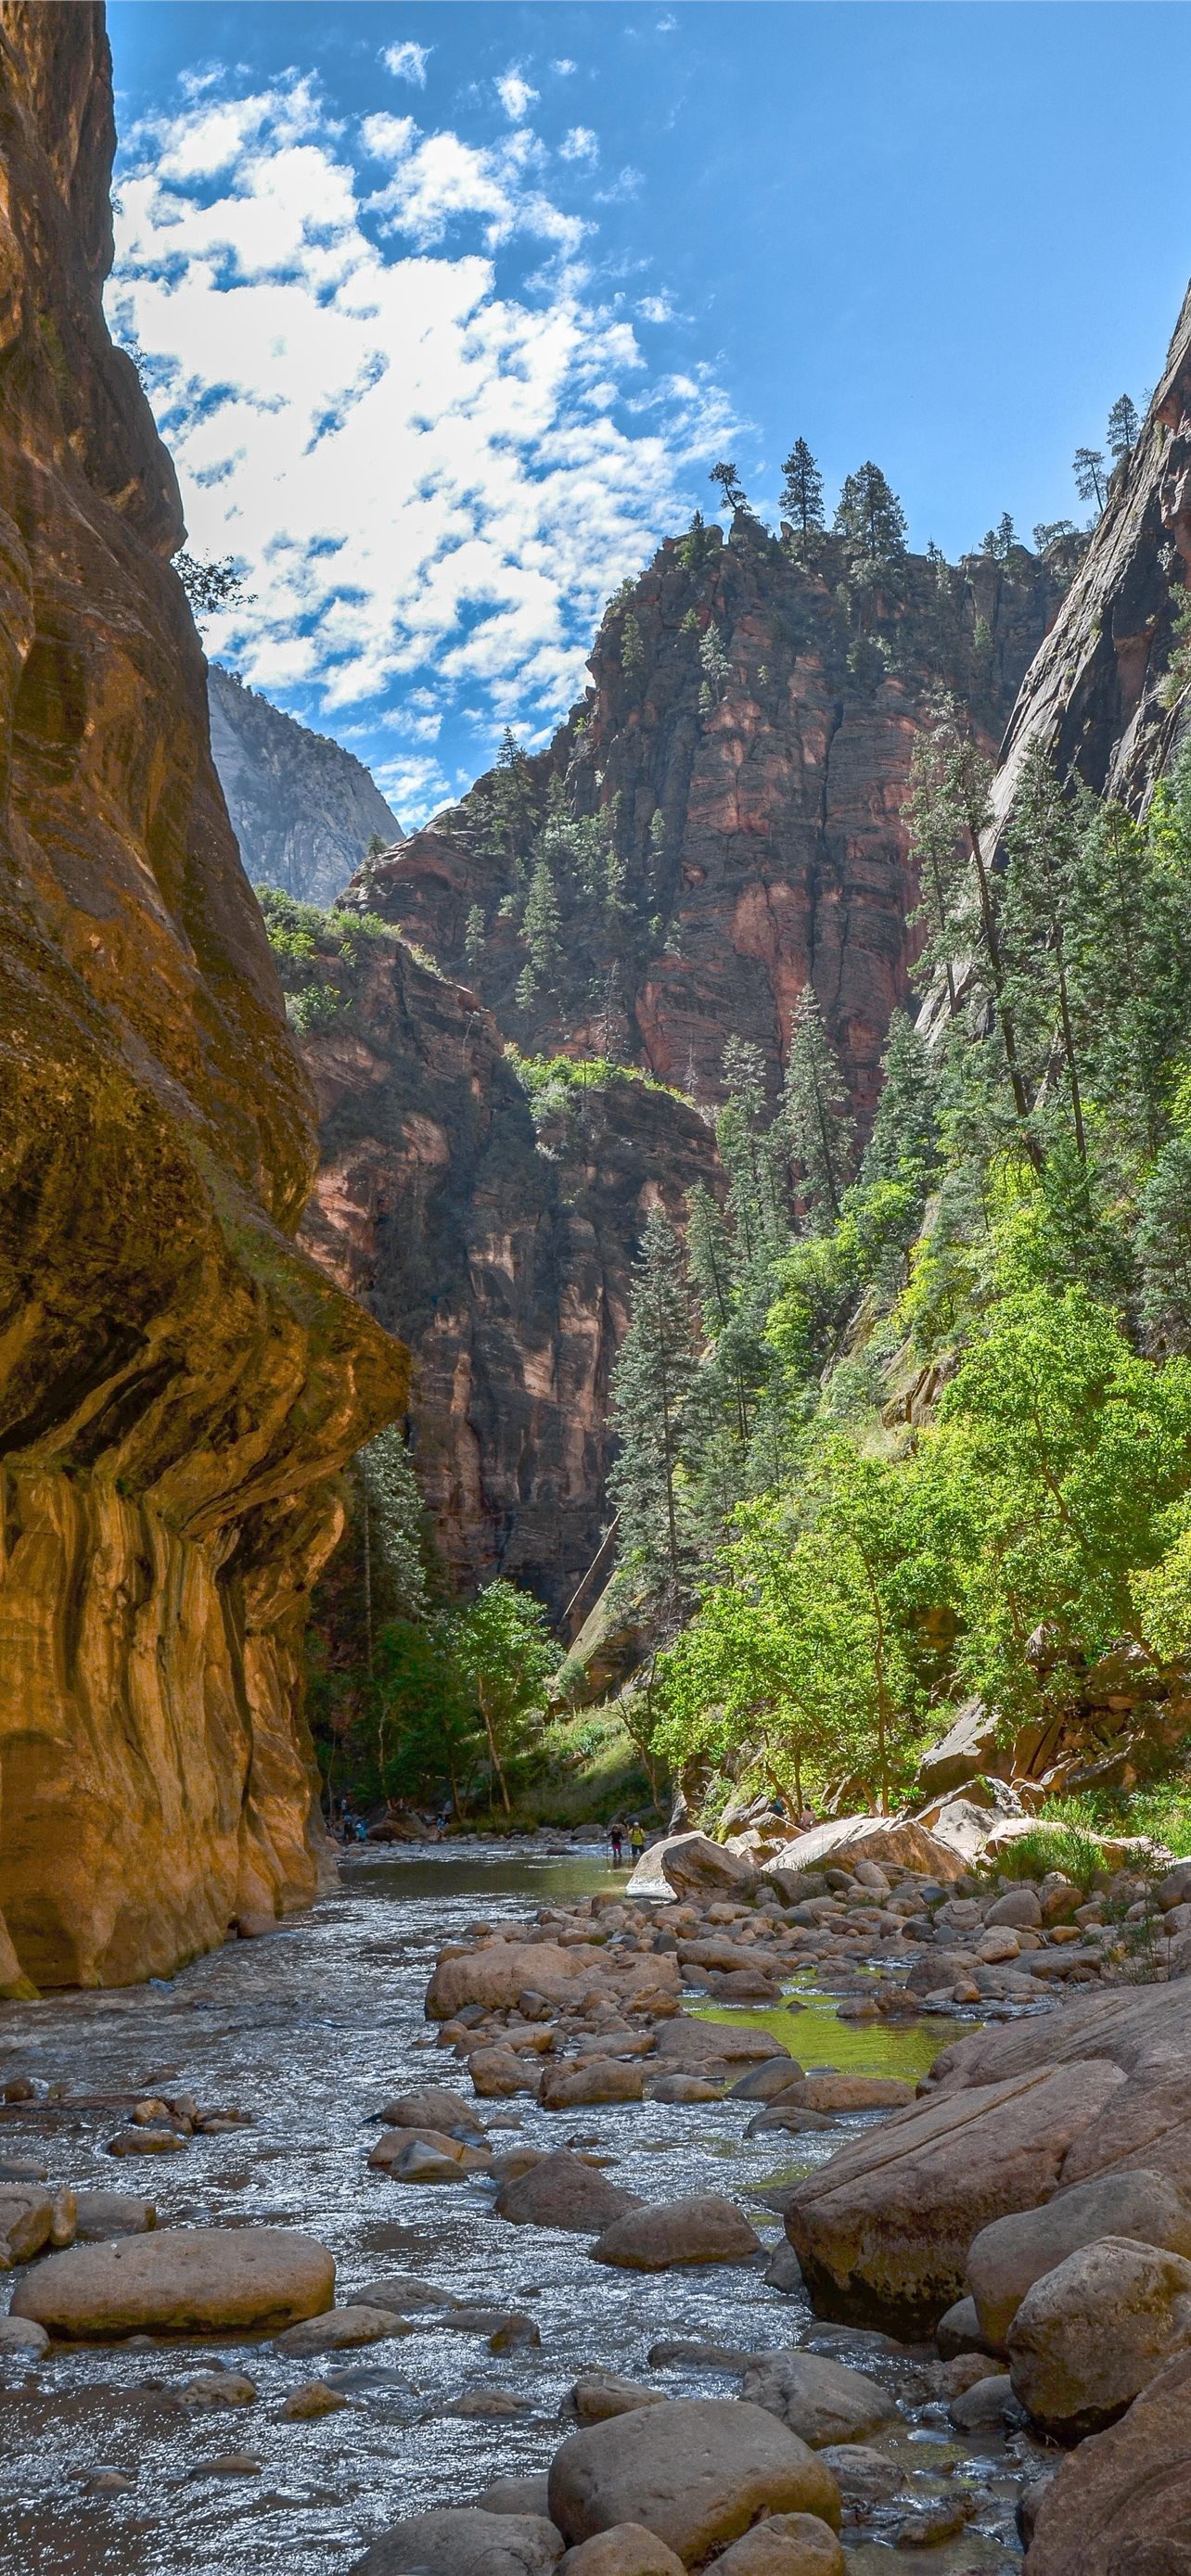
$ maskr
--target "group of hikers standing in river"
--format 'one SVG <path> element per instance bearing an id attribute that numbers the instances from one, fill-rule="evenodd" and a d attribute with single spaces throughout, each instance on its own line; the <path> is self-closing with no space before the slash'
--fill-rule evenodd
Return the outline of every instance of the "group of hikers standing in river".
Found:
<path id="1" fill-rule="evenodd" d="M 608 1829 L 608 1838 L 613 1866 L 618 1867 L 622 1863 L 625 1838 L 625 1829 L 619 1820 L 613 1820 Z M 630 1856 L 634 1863 L 642 1856 L 646 1847 L 646 1834 L 639 1820 L 634 1819 L 628 1829 L 628 1840 Z"/>

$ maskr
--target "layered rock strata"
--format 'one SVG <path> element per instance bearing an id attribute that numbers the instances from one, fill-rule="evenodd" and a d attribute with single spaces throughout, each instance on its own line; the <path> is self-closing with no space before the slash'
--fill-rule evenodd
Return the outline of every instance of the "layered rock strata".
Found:
<path id="1" fill-rule="evenodd" d="M 410 1410 L 416 1471 L 440 1549 L 455 1581 L 468 1588 L 499 1573 L 530 1586 L 560 1614 L 594 1561 L 606 1529 L 609 1374 L 628 1320 L 633 1262 L 648 1214 L 659 1204 L 681 1222 L 689 1188 L 718 1178 L 712 1129 L 683 1099 L 625 1074 L 548 1090 L 533 1105 L 506 1055 L 496 1024 L 471 991 L 434 973 L 398 939 L 370 939 L 356 968 L 329 949 L 319 968 L 340 1005 L 304 1043 L 321 1110 L 322 1163 L 302 1238 L 326 1269 L 412 1350 Z"/>
<path id="2" fill-rule="evenodd" d="M 171 558 L 183 536 L 177 489 L 130 359 L 110 345 L 99 302 L 110 260 L 111 76 L 101 12 L 2 3 L 0 16 L 0 912 L 5 960 L 0 1002 L 0 1876 L 8 1927 L 0 1983 L 115 1983 L 162 1972 L 221 1939 L 233 1917 L 305 1903 L 320 1870 L 298 1665 L 305 1595 L 340 1526 L 330 1472 L 403 1402 L 403 1355 L 292 1243 L 315 1167 L 311 1100 L 209 755 L 203 658 Z"/>

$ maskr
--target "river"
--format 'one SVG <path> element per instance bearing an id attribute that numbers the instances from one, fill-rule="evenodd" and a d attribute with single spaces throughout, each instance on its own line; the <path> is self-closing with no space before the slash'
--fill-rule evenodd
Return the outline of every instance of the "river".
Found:
<path id="1" fill-rule="evenodd" d="M 530 1845 L 363 1850 L 346 1861 L 338 1891 L 267 1940 L 233 1943 L 161 1985 L 0 2007 L 0 2082 L 31 2077 L 39 2098 L 0 2118 L 0 2161 L 37 2163 L 54 2184 L 132 2191 L 156 2200 L 160 2224 L 281 2225 L 311 2232 L 336 2255 L 340 2302 L 386 2271 L 413 2271 L 457 2295 L 534 2313 L 542 2347 L 495 2359 L 484 2342 L 420 2321 L 413 2336 L 331 2362 L 287 2362 L 267 2343 L 225 2342 L 219 2356 L 257 2382 L 255 2405 L 194 2415 L 170 2394 L 209 2358 L 209 2348 L 157 2343 L 57 2350 L 32 2370 L 24 2357 L 0 2356 L 0 2566 L 31 2576 L 314 2576 L 350 2565 L 372 2537 L 399 2518 L 437 2504 L 470 2502 L 492 2478 L 542 2469 L 559 2443 L 558 2405 L 585 2364 L 642 2373 L 651 2342 L 686 2335 L 756 2349 L 788 2345 L 811 2323 L 805 2303 L 767 2288 L 754 2268 L 639 2275 L 591 2266 L 584 2239 L 498 2221 L 485 2185 L 405 2187 L 366 2167 L 380 2105 L 393 2092 L 459 2076 L 423 2018 L 424 1991 L 438 1947 L 461 1929 L 616 1884 L 599 1850 L 559 1854 Z M 478 2106 L 532 2144 L 575 2143 L 606 2156 L 617 2181 L 654 2200 L 710 2189 L 741 2197 L 767 2242 L 781 2241 L 780 2220 L 750 2195 L 796 2177 L 841 2139 L 742 2135 L 752 2104 L 635 2105 L 553 2116 L 521 2101 Z M 892 2026 L 839 2023 L 828 1999 L 810 1996 L 804 2010 L 737 2017 L 769 2023 L 804 2062 L 917 2076 L 955 2032 L 945 2020 Z M 193 2140 L 183 2153 L 115 2161 L 104 2152 L 119 2115 L 51 2108 L 52 2087 L 70 2093 L 191 2091 L 203 2106 L 234 2103 L 252 2116 L 249 2129 Z M 848 2550 L 850 2576 L 1019 2565 L 1001 2519 L 997 2537 L 969 2531 L 960 2551 Z M 341 2388 L 347 2408 L 313 2423 L 281 2420 L 281 2397 L 316 2375 Z M 514 2420 L 464 2420 L 441 2411 L 467 2389 L 507 2388 L 527 2405 Z M 914 2432 L 923 2463 L 956 2470 L 958 2445 L 929 2408 Z M 662 2380 L 669 2394 L 734 2395 L 737 2382 L 681 2368 Z M 94 2491 L 104 2470 L 134 2481 L 120 2492 Z"/>

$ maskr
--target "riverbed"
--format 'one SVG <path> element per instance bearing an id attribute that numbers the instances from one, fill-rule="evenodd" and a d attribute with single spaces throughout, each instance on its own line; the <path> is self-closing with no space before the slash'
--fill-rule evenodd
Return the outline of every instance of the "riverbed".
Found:
<path id="1" fill-rule="evenodd" d="M 0 2163 L 34 2163 L 56 2184 L 130 2191 L 155 2200 L 160 2224 L 285 2225 L 318 2237 L 336 2255 L 339 2303 L 387 2272 L 413 2272 L 458 2296 L 533 2314 L 542 2347 L 495 2358 L 485 2342 L 420 2319 L 414 2334 L 329 2363 L 299 2364 L 242 2337 L 221 2344 L 218 2357 L 256 2381 L 255 2405 L 196 2414 L 177 2404 L 179 2386 L 210 2359 L 210 2348 L 156 2342 L 56 2351 L 31 2370 L 25 2358 L 0 2356 L 0 2564 L 36 2576 L 311 2576 L 350 2565 L 370 2539 L 397 2519 L 437 2505 L 471 2502 L 492 2479 L 543 2469 L 560 2441 L 559 2405 L 585 2365 L 649 2376 L 670 2395 L 735 2395 L 739 2382 L 686 2368 L 647 2372 L 650 2345 L 683 2335 L 759 2351 L 791 2344 L 812 2324 L 806 2301 L 766 2287 L 757 2268 L 638 2275 L 591 2266 L 585 2238 L 502 2223 L 484 2183 L 408 2187 L 366 2167 L 381 2104 L 394 2092 L 462 2077 L 424 2019 L 424 1993 L 438 1947 L 462 1930 L 619 1884 L 600 1850 L 551 1853 L 536 1845 L 405 1848 L 349 1856 L 337 1892 L 266 1940 L 231 1944 L 162 1985 L 0 2007 L 0 2084 L 27 2076 L 39 2097 L 0 2115 Z M 532 2145 L 577 2144 L 648 2200 L 712 2190 L 739 2198 L 766 2243 L 782 2241 L 781 2219 L 761 2199 L 823 2159 L 858 2122 L 842 2122 L 829 2136 L 744 2138 L 752 2103 L 637 2104 L 552 2115 L 524 2101 L 476 2106 Z M 838 2022 L 831 2001 L 800 1983 L 781 2012 L 729 2015 L 769 2026 L 803 2062 L 917 2077 L 956 2031 L 946 2020 L 891 2025 Z M 194 2140 L 179 2154 L 115 2160 L 104 2151 L 120 2117 L 69 2108 L 71 2094 L 192 2092 L 202 2105 L 238 2105 L 252 2126 Z M 1018 2564 L 1007 2485 L 956 2549 L 849 2548 L 849 2576 L 1008 2569 Z M 928 2405 L 907 2435 L 920 2470 L 955 2475 L 965 2446 Z M 280 2419 L 281 2399 L 310 2377 L 332 2381 L 349 2403 L 311 2424 Z M 526 2410 L 507 2420 L 462 2419 L 442 2410 L 474 2389 L 509 2390 Z M 133 2482 L 116 2490 L 94 2485 L 113 2471 Z"/>

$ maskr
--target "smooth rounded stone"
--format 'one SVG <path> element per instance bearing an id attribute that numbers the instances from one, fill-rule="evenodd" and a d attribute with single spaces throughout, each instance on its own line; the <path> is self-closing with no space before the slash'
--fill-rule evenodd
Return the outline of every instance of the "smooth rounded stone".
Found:
<path id="1" fill-rule="evenodd" d="M 969 2431 L 1003 2422 L 1007 2407 L 1013 2405 L 1014 2391 L 1008 2373 L 998 2371 L 982 2378 L 950 2401 L 948 2410 L 952 2423 L 962 2430 Z"/>
<path id="2" fill-rule="evenodd" d="M 785 2054 L 766 2059 L 750 2069 L 731 2086 L 727 2098 L 768 2102 L 804 2078 L 805 2070 L 797 2061 Z"/>
<path id="3" fill-rule="evenodd" d="M 106 2152 L 113 2157 L 122 2158 L 178 2152 L 186 2149 L 190 2144 L 190 2138 L 170 2128 L 132 2127 L 116 2133 L 108 2143 Z"/>
<path id="4" fill-rule="evenodd" d="M 489 2349 L 495 2355 L 509 2352 L 539 2348 L 542 2340 L 537 2320 L 529 2314 L 513 2312 L 506 2316 L 489 2336 Z"/>
<path id="5" fill-rule="evenodd" d="M 798 2134 L 832 2130 L 837 2126 L 834 2115 L 803 2107 L 780 2099 L 762 2108 L 748 2123 L 744 2135 L 748 2137 L 772 2131 Z"/>
<path id="6" fill-rule="evenodd" d="M 986 2377 L 1003 2374 L 1003 2358 L 965 2351 L 941 2365 L 941 2379 L 944 2394 L 948 2399 L 960 2395 Z"/>
<path id="7" fill-rule="evenodd" d="M 1098 2429 L 1120 2414 L 1168 2361 L 1191 2342 L 1191 2263 L 1180 2256 L 1121 2236 L 1107 2236 L 1073 2254 L 1033 2284 L 1019 2306 L 1007 2339 L 1013 2388 L 1021 2403 L 1044 2429 L 1068 2439 Z"/>
<path id="8" fill-rule="evenodd" d="M 54 2336 L 79 2340 L 106 2339 L 135 2332 L 216 2333 L 248 2327 L 273 2333 L 332 2307 L 336 2271 L 331 2254 L 313 2239 L 277 2229 L 260 2227 L 231 2230 L 211 2228 L 167 2229 L 50 2255 L 19 2285 L 11 2313 L 33 2317 Z"/>
<path id="9" fill-rule="evenodd" d="M 517 2514 L 548 2520 L 548 2474 L 544 2471 L 537 2475 L 508 2478 L 496 2481 L 475 2500 L 476 2507 L 491 2513 Z"/>
<path id="10" fill-rule="evenodd" d="M 974 2239 L 968 2255 L 968 2275 L 981 2329 L 990 2342 L 1003 2350 L 1016 2310 L 1032 2285 L 1078 2250 L 1105 2236 L 1123 2236 L 1191 2258 L 1191 2208 L 1167 2176 L 1142 2168 L 1109 2172 L 1063 2191 L 1037 2209 L 1016 2213 L 994 2222 Z"/>
<path id="11" fill-rule="evenodd" d="M 395 2097 L 384 2106 L 380 2116 L 387 2127 L 436 2131 L 472 2143 L 483 2144 L 485 2132 L 465 2098 L 444 2087 L 426 2087 L 414 2093 Z"/>
<path id="12" fill-rule="evenodd" d="M 655 2271 L 686 2264 L 705 2264 L 744 2261 L 761 2250 L 761 2241 L 736 2204 L 718 2196 L 710 2195 L 639 2206 L 609 2225 L 591 2249 L 592 2259 L 604 2264 L 642 2271 Z"/>
<path id="13" fill-rule="evenodd" d="M 492 2158 L 488 2168 L 489 2179 L 499 2186 L 518 2178 L 543 2160 L 543 2151 L 522 2143 L 515 2146 L 506 2153 Z"/>
<path id="14" fill-rule="evenodd" d="M 1122 2069 L 1108 2059 L 1091 2059 L 1018 2073 L 998 2083 L 958 2085 L 930 2093 L 887 2123 L 851 2142 L 796 2186 L 784 2214 L 787 2233 L 796 2250 L 818 2314 L 882 2327 L 913 2339 L 930 2332 L 944 2311 L 965 2294 L 967 2252 L 975 2236 L 996 2218 L 1039 2204 L 1053 2193 L 1069 2146 L 1125 2081 Z"/>
<path id="15" fill-rule="evenodd" d="M 807 2076 L 789 2089 L 783 2098 L 792 2106 L 821 2113 L 839 2113 L 904 2108 L 913 2104 L 916 2098 L 913 2086 L 901 2079 L 832 2072 Z"/>
<path id="16" fill-rule="evenodd" d="M 818 2454 L 837 2481 L 846 2515 L 857 2516 L 887 2502 L 904 2488 L 906 2468 L 879 2449 L 858 2444 L 825 2445 Z"/>
<path id="17" fill-rule="evenodd" d="M 368 2157 L 369 2168 L 395 2171 L 403 2176 L 415 2170 L 412 2161 L 420 2150 L 450 2164 L 456 2179 L 462 2174 L 488 2170 L 491 2162 L 491 2150 L 485 2138 L 474 2145 L 447 2132 L 428 2128 L 414 2129 L 407 2125 L 385 2130 L 376 2142 Z"/>
<path id="18" fill-rule="evenodd" d="M 1023 1885 L 1009 1890 L 988 1909 L 984 1919 L 987 1928 L 1005 1925 L 1016 1928 L 1039 1929 L 1043 1920 L 1043 1908 L 1035 1888 Z"/>
<path id="19" fill-rule="evenodd" d="M 416 2576 L 471 2576 L 549 2576 L 562 2552 L 563 2538 L 549 2521 L 533 2515 L 496 2514 L 476 2508 L 443 2509 L 411 2517 L 375 2540 L 363 2557 L 352 2562 L 351 2576 Z"/>
<path id="20" fill-rule="evenodd" d="M 365 2284 L 355 2296 L 353 2304 L 366 2307 L 385 2308 L 400 2314 L 413 2314 L 454 2308 L 458 2304 L 454 2295 L 411 2274 L 401 2273 Z"/>
<path id="21" fill-rule="evenodd" d="M 687 1982 L 705 1993 L 714 2001 L 727 2004 L 768 2006 L 772 2008 L 783 2002 L 783 2008 L 792 2012 L 806 2008 L 798 1997 L 782 1998 L 779 1975 L 768 1975 L 760 1966 L 730 1971 L 700 1970 L 687 1972 Z"/>
<path id="22" fill-rule="evenodd" d="M 156 2227 L 157 2212 L 155 2203 L 137 2196 L 118 2192 L 81 2190 L 76 2195 L 76 2242 L 103 2242 L 113 2237 L 144 2234 Z"/>
<path id="23" fill-rule="evenodd" d="M 30 2318 L 9 2315 L 0 2318 L 0 2356 L 17 2353 L 39 2355 L 48 2348 L 50 2339 L 46 2329 Z"/>
<path id="24" fill-rule="evenodd" d="M 486 2098 L 512 2098 L 522 2093 L 537 2097 L 540 2081 L 540 2069 L 536 2060 L 503 2046 L 495 2046 L 476 2051 L 468 2059 L 469 2072 L 477 2095 Z"/>
<path id="25" fill-rule="evenodd" d="M 989 2354 L 990 2347 L 981 2327 L 974 2300 L 971 2296 L 966 2296 L 951 2306 L 940 2319 L 935 2331 L 935 2338 L 941 2358 L 946 2361 L 965 2353 Z"/>
<path id="26" fill-rule="evenodd" d="M 538 2162 L 531 2170 L 501 2188 L 495 2200 L 496 2214 L 516 2225 L 528 2224 L 596 2234 L 643 2205 L 638 2196 L 607 2181 L 603 2175 L 566 2150 L 560 2150 Z"/>
<path id="27" fill-rule="evenodd" d="M 755 2352 L 731 2346 L 684 2338 L 661 2341 L 651 2346 L 647 2358 L 651 2368 L 683 2366 L 704 2367 L 740 2376 L 758 2360 Z"/>
<path id="28" fill-rule="evenodd" d="M 751 2576 L 846 2576 L 846 2559 L 836 2535 L 820 2518 L 802 2513 L 769 2516 L 745 2534 L 709 2565 L 707 2576 Z"/>
<path id="29" fill-rule="evenodd" d="M 553 2111 L 584 2105 L 638 2102 L 643 2098 L 644 2080 L 641 2064 L 594 2056 L 577 2065 L 562 2060 L 545 2068 L 538 2098 L 543 2109 Z"/>
<path id="30" fill-rule="evenodd" d="M 680 1900 L 689 1896 L 729 1896 L 738 1899 L 752 1895 L 760 1884 L 757 1870 L 750 1861 L 716 1843 L 697 1830 L 665 1838 L 649 1848 L 627 1884 L 630 1897 L 657 1886 L 659 1877 Z"/>
<path id="31" fill-rule="evenodd" d="M 345 2408 L 349 2402 L 343 2394 L 323 2381 L 315 2380 L 290 2393 L 284 2401 L 280 2410 L 281 2421 L 314 2421 Z"/>
<path id="32" fill-rule="evenodd" d="M 705 2078 L 690 2074 L 672 2073 L 653 2078 L 648 2085 L 648 2099 L 665 2104 L 677 2104 L 724 2099 L 721 2085 Z"/>
<path id="33" fill-rule="evenodd" d="M 765 2411 L 736 2399 L 678 2399 L 661 2409 L 647 2408 L 576 2433 L 557 2451 L 549 2472 L 550 2517 L 569 2542 L 577 2543 L 625 2521 L 639 2522 L 660 2537 L 687 2566 L 701 2564 L 767 2513 L 812 2512 L 837 2529 L 841 2513 L 838 2486 L 813 2452 Z"/>
<path id="34" fill-rule="evenodd" d="M 85 2492 L 92 2496 L 121 2495 L 135 2490 L 136 2480 L 131 2474 L 104 2467 L 92 2473 L 85 2481 Z"/>
<path id="35" fill-rule="evenodd" d="M 1185 2576 L 1191 2565 L 1191 2353 L 1175 2358 L 1142 2392 L 1120 2420 L 1069 2453 L 1037 2502 L 1028 2558 L 1029 2576 Z"/>
<path id="36" fill-rule="evenodd" d="M 641 2525 L 626 2523 L 597 2534 L 566 2552 L 559 2563 L 559 2576 L 684 2576 L 683 2563 L 661 2539 Z"/>
<path id="37" fill-rule="evenodd" d="M 528 2411 L 528 2402 L 502 2388 L 488 2386 L 469 2389 L 442 2407 L 441 2412 L 444 2416 L 470 2420 L 499 2420 L 520 2415 Z"/>
<path id="38" fill-rule="evenodd" d="M 644 2387 L 638 2382 L 610 2372 L 594 2371 L 580 2377 L 570 2392 L 570 2401 L 578 2422 L 585 2425 L 602 2422 L 644 2407 L 669 2403 L 664 2393 Z"/>
<path id="39" fill-rule="evenodd" d="M 769 2034 L 739 2023 L 698 2021 L 678 2014 L 657 2032 L 656 2061 L 660 2070 L 710 2074 L 714 2071 L 732 2079 L 747 2067 L 772 2060 L 776 2045 Z"/>
<path id="40" fill-rule="evenodd" d="M 48 2181 L 48 2167 L 32 2159 L 24 2158 L 0 2158 L 0 2183 L 39 2184 Z"/>
<path id="41" fill-rule="evenodd" d="M 54 2216 L 54 2196 L 37 2184 L 7 2184 L 0 2187 L 0 2271 L 27 2261 L 48 2243 Z"/>
<path id="42" fill-rule="evenodd" d="M 762 2277 L 765 2285 L 787 2295 L 796 2294 L 804 2288 L 802 2270 L 792 2246 L 787 2240 L 775 2246 Z"/>
<path id="43" fill-rule="evenodd" d="M 200 2464 L 191 2472 L 195 2476 L 225 2476 L 254 2477 L 260 2474 L 262 2462 L 257 2456 L 243 2452 L 224 2453 Z"/>
<path id="44" fill-rule="evenodd" d="M 397 2157 L 385 2166 L 391 2180 L 411 2185 L 447 2184 L 458 2185 L 467 2181 L 473 2171 L 486 2171 L 491 2160 L 486 2156 L 482 2159 L 462 2149 L 453 2155 L 418 2138 L 411 2138 Z M 374 2165 L 378 2160 L 375 2154 L 368 2162 Z"/>
<path id="45" fill-rule="evenodd" d="M 865 2439 L 898 2418 L 899 2411 L 893 2397 L 864 2374 L 807 2350 L 788 2350 L 756 2364 L 743 2376 L 742 2399 L 766 2408 L 813 2449 Z"/>
<path id="46" fill-rule="evenodd" d="M 255 2382 L 245 2374 L 215 2369 L 197 2372 L 169 2392 L 172 2402 L 186 2410 L 203 2411 L 238 2408 L 256 2402 L 258 2392 Z"/>
<path id="47" fill-rule="evenodd" d="M 309 2358 L 325 2352 L 335 2352 L 402 2336 L 413 2330 L 391 2310 L 358 2304 L 320 2314 L 288 2328 L 276 2338 L 276 2350 L 290 2358 Z"/>
<path id="48" fill-rule="evenodd" d="M 890 2536 L 896 2549 L 932 2547 L 956 2537 L 965 2530 L 976 2508 L 974 2497 L 962 2495 L 938 2498 L 914 2505 L 894 2527 Z"/>

